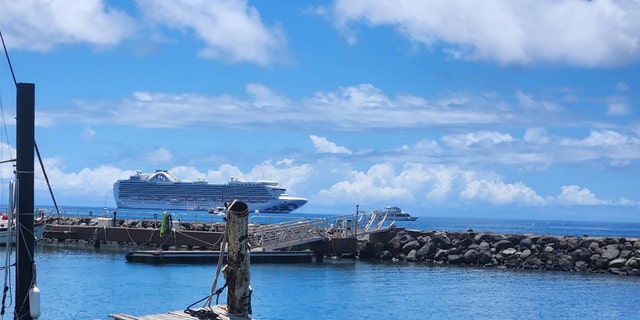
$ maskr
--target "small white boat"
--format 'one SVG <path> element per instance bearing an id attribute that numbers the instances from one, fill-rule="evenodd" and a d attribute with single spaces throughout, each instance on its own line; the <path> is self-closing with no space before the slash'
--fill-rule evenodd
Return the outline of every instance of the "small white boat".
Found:
<path id="1" fill-rule="evenodd" d="M 390 221 L 416 221 L 417 217 L 412 216 L 408 213 L 403 211 L 397 206 L 388 206 L 381 210 L 374 210 L 373 212 L 380 216 L 385 217 L 385 220 Z"/>
<path id="2" fill-rule="evenodd" d="M 16 238 L 16 230 L 15 219 L 9 220 L 8 215 L 2 214 L 0 217 L 0 245 L 7 245 L 9 238 L 11 244 L 15 244 Z M 41 239 L 45 229 L 45 223 L 40 219 L 42 218 L 37 218 L 34 222 L 34 231 L 33 235 L 38 242 Z"/>

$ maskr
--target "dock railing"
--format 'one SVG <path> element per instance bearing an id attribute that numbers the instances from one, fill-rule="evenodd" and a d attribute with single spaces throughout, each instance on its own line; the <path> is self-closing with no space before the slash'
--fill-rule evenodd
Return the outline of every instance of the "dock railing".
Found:
<path id="1" fill-rule="evenodd" d="M 380 212 L 372 211 L 374 212 L 360 212 L 357 214 L 352 214 L 326 218 L 317 218 L 313 219 L 303 218 L 291 221 L 271 224 L 257 225 L 249 225 L 249 231 L 250 243 L 254 250 L 269 251 L 283 249 L 294 246 L 332 238 L 349 238 L 363 236 L 368 234 L 382 231 L 389 228 L 385 224 L 386 220 L 386 216 Z"/>

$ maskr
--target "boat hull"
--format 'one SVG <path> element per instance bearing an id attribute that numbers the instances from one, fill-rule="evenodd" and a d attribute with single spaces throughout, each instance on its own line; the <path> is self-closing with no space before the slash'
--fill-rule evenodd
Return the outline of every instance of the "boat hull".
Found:
<path id="1" fill-rule="evenodd" d="M 11 244 L 15 244 L 16 238 L 16 230 L 12 229 L 10 233 L 6 228 L 0 228 L 0 246 L 4 246 L 7 244 L 9 239 Z M 42 237 L 45 229 L 45 224 L 38 224 L 34 225 L 34 236 L 36 240 L 37 241 L 38 241 L 43 238 Z"/>
<path id="2" fill-rule="evenodd" d="M 118 208 L 127 209 L 169 210 L 183 210 L 204 211 L 208 211 L 212 208 L 219 207 L 219 203 L 213 202 L 206 202 L 195 204 L 187 201 L 149 200 L 122 200 L 117 203 Z M 277 199 L 279 200 L 272 200 L 262 203 L 256 203 L 246 202 L 249 208 L 249 212 L 270 213 L 289 213 L 299 208 L 308 201 L 304 199 L 283 200 Z M 241 198 L 237 200 L 243 201 Z"/>

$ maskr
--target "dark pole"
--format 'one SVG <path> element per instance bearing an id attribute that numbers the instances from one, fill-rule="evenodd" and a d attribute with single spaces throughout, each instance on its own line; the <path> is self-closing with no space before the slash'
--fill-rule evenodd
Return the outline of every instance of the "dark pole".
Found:
<path id="1" fill-rule="evenodd" d="M 33 235 L 34 221 L 34 131 L 35 95 L 35 85 L 30 83 L 18 83 L 16 103 L 17 107 L 16 116 L 16 145 L 17 151 L 16 170 L 16 177 L 18 181 L 18 208 L 16 246 L 17 250 L 16 273 L 16 294 L 14 319 L 31 320 L 28 292 L 34 281 L 34 256 L 35 240 Z"/>

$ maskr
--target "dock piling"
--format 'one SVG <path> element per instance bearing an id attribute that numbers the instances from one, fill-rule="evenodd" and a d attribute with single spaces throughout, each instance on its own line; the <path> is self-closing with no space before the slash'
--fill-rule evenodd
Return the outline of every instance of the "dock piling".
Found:
<path id="1" fill-rule="evenodd" d="M 251 299 L 252 289 L 250 285 L 250 281 L 248 239 L 248 207 L 244 202 L 238 201 L 234 201 L 229 207 L 226 215 L 228 232 L 228 250 L 227 265 L 223 268 L 222 272 L 227 284 L 227 309 L 230 314 L 236 314 L 246 317 L 252 313 L 251 304 Z"/>

